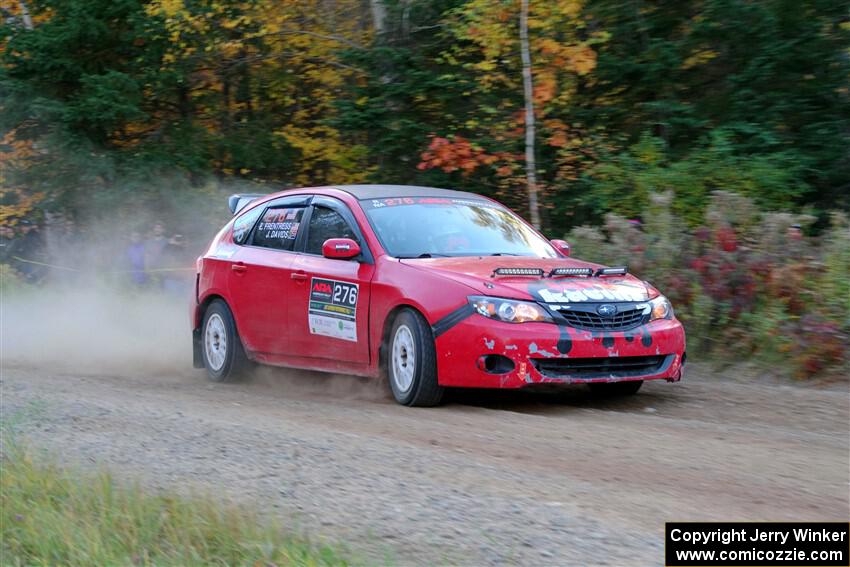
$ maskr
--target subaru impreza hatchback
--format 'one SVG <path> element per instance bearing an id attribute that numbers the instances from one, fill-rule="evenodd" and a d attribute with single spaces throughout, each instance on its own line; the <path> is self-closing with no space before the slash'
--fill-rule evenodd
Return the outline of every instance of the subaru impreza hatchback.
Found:
<path id="1" fill-rule="evenodd" d="M 249 362 L 302 368 L 386 379 L 397 402 L 412 406 L 438 405 L 446 388 L 522 388 L 540 385 L 586 383 L 599 394 L 634 394 L 645 380 L 679 381 L 685 360 L 685 333 L 665 296 L 621 267 L 606 267 L 571 258 L 567 243 L 548 240 L 513 212 L 495 201 L 472 193 L 423 187 L 376 185 L 356 185 L 295 189 L 265 196 L 235 194 L 230 201 L 234 217 L 223 227 L 197 262 L 197 287 L 191 311 L 195 367 L 205 367 L 211 380 L 226 381 L 237 377 Z"/>

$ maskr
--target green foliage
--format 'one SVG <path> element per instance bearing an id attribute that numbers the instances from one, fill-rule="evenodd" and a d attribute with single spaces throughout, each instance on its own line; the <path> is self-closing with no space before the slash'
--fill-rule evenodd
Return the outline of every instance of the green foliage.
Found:
<path id="1" fill-rule="evenodd" d="M 737 155 L 727 133 L 716 131 L 707 145 L 695 148 L 691 153 L 677 160 L 670 160 L 661 139 L 645 136 L 627 150 L 613 155 L 587 172 L 595 190 L 587 198 L 599 211 L 613 210 L 625 216 L 638 217 L 646 210 L 652 193 L 670 191 L 674 194 L 673 210 L 692 225 L 700 222 L 712 191 L 727 190 L 750 196 L 762 207 L 768 209 L 789 209 L 805 194 L 808 187 L 803 179 L 802 168 L 789 153 L 783 152 L 760 156 L 745 157 Z"/>
<path id="2" fill-rule="evenodd" d="M 109 473 L 89 474 L 63 469 L 19 445 L 5 435 L 0 482 L 0 519 L 3 563 L 11 565 L 284 565 L 322 566 L 351 564 L 337 550 L 327 545 L 312 544 L 287 534 L 278 526 L 242 509 L 224 506 L 207 498 L 188 498 L 170 494 L 149 495 L 136 485 L 128 486 L 118 483 Z"/>
<path id="3" fill-rule="evenodd" d="M 28 186 L 46 185 L 41 173 L 71 173 L 55 193 L 75 193 L 93 179 L 176 170 L 201 179 L 208 173 L 288 184 L 375 181 L 453 186 L 496 196 L 524 211 L 523 148 L 516 5 L 492 0 L 386 1 L 387 15 L 381 34 L 374 30 L 368 5 L 353 1 L 281 4 L 264 0 L 31 0 L 34 30 L 24 29 L 13 9 L 0 28 L 0 129 L 39 144 L 41 168 L 23 168 L 17 180 Z M 842 4 L 823 0 L 701 0 L 624 3 L 607 0 L 532 2 L 530 28 L 538 124 L 538 162 L 546 228 L 556 233 L 585 222 L 600 222 L 608 211 L 634 218 L 647 209 L 650 193 L 673 191 L 673 211 L 692 225 L 698 223 L 713 190 L 743 193 L 768 210 L 799 210 L 806 205 L 819 215 L 818 228 L 825 226 L 828 208 L 850 208 L 850 108 L 848 88 L 850 31 Z M 417 168 L 433 136 L 459 136 L 498 160 L 473 169 Z M 80 200 L 54 194 L 41 207 L 78 207 Z"/>
<path id="4" fill-rule="evenodd" d="M 821 282 L 822 296 L 827 308 L 834 309 L 839 313 L 844 313 L 845 318 L 844 325 L 850 328 L 850 268 L 850 223 L 846 214 L 839 212 L 832 212 L 830 228 L 824 235 L 823 256 L 824 271 Z"/>
<path id="5" fill-rule="evenodd" d="M 142 96 L 139 84 L 128 75 L 111 69 L 102 75 L 88 75 L 81 77 L 81 90 L 68 102 L 66 120 L 69 126 L 83 132 L 90 132 L 95 139 L 108 136 L 109 132 L 121 127 L 131 121 L 144 118 L 144 114 L 140 108 Z"/>
<path id="6" fill-rule="evenodd" d="M 846 80 L 850 63 L 846 56 L 850 38 L 850 29 L 844 22 L 847 6 L 840 2 L 813 0 L 792 3 L 785 0 L 672 2 L 624 3 L 611 0 L 596 0 L 589 7 L 600 26 L 610 32 L 612 38 L 600 47 L 598 67 L 586 89 L 587 105 L 576 114 L 589 123 L 603 122 L 609 131 L 635 140 L 649 132 L 664 143 L 673 161 L 693 154 L 696 148 L 713 146 L 716 132 L 722 132 L 725 139 L 723 153 L 746 165 L 749 160 L 763 159 L 761 172 L 767 172 L 772 164 L 792 167 L 793 177 L 801 176 L 812 192 L 801 195 L 822 207 L 848 206 L 847 184 L 850 179 L 847 124 L 850 117 Z M 784 184 L 793 195 L 800 190 L 790 177 Z M 772 198 L 762 194 L 763 200 L 772 204 Z"/>
<path id="7" fill-rule="evenodd" d="M 132 0 L 82 2 L 78 0 L 60 0 L 55 2 L 35 2 L 31 9 L 37 16 L 44 15 L 35 30 L 6 29 L 9 39 L 3 58 L 5 71 L 17 96 L 16 103 L 32 111 L 48 111 L 41 128 L 60 126 L 83 134 L 99 144 L 109 142 L 113 130 L 145 116 L 141 109 L 143 83 L 139 61 L 140 49 L 135 43 L 146 40 L 141 26 L 143 13 L 142 3 Z"/>
<path id="8" fill-rule="evenodd" d="M 441 55 L 449 38 L 441 23 L 444 15 L 462 3 L 457 0 L 442 0 L 435 2 L 414 2 L 406 14 L 402 6 L 389 6 L 388 33 L 370 49 L 348 49 L 344 54 L 345 62 L 363 71 L 365 80 L 351 84 L 345 95 L 335 101 L 338 112 L 332 123 L 369 148 L 369 161 L 375 167 L 369 178 L 375 182 L 450 185 L 454 182 L 438 172 L 423 172 L 417 169 L 421 153 L 428 143 L 428 137 L 446 126 L 452 128 L 465 116 L 474 112 L 473 101 L 463 101 L 459 94 L 474 87 L 463 74 L 457 74 Z"/>

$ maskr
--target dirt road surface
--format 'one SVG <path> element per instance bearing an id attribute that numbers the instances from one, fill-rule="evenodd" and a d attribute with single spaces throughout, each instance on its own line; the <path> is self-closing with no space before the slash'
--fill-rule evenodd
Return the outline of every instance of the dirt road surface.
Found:
<path id="1" fill-rule="evenodd" d="M 64 462 L 85 466 L 106 465 L 121 477 L 139 479 L 150 487 L 211 492 L 282 517 L 313 538 L 347 542 L 369 564 L 388 560 L 394 564 L 657 565 L 661 562 L 665 520 L 844 520 L 848 519 L 850 403 L 846 384 L 819 388 L 739 381 L 696 370 L 680 384 L 650 384 L 629 400 L 599 401 L 580 388 L 553 395 L 471 392 L 453 396 L 443 408 L 412 409 L 396 406 L 378 385 L 359 379 L 268 369 L 246 384 L 224 385 L 207 383 L 202 372 L 188 370 L 157 373 L 127 370 L 92 373 L 62 370 L 55 365 L 5 363 L 2 374 L 2 415 L 36 446 L 48 448 Z"/>

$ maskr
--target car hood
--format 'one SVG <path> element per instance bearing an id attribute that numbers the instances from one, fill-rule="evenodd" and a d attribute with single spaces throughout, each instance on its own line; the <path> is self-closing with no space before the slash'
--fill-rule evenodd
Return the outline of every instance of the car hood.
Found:
<path id="1" fill-rule="evenodd" d="M 528 299 L 550 303 L 609 301 L 645 301 L 658 295 L 657 289 L 631 275 L 591 277 L 582 276 L 564 277 L 494 276 L 496 268 L 542 268 L 547 275 L 554 268 L 591 268 L 595 270 L 605 266 L 569 258 L 546 259 L 525 257 L 489 257 L 465 257 L 410 259 L 399 260 L 402 264 L 442 275 L 449 279 L 463 283 L 482 295 L 520 299 Z"/>

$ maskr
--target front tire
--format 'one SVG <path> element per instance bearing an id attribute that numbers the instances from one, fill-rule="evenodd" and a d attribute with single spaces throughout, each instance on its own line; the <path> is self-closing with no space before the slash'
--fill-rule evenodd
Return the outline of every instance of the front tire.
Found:
<path id="1" fill-rule="evenodd" d="M 390 387 L 394 397 L 398 403 L 409 406 L 429 407 L 439 405 L 445 389 L 438 384 L 435 346 L 431 328 L 420 314 L 410 309 L 405 309 L 399 313 L 394 322 L 390 333 L 387 357 L 387 370 Z"/>
<path id="2" fill-rule="evenodd" d="M 201 335 L 203 364 L 207 371 L 209 379 L 214 382 L 231 382 L 236 381 L 240 378 L 240 374 L 246 370 L 249 362 L 246 356 L 236 329 L 235 321 L 229 308 L 223 300 L 214 300 L 207 309 L 204 315 Z"/>
<path id="3" fill-rule="evenodd" d="M 589 387 L 592 393 L 599 397 L 620 397 L 633 395 L 637 393 L 643 384 L 642 380 L 607 383 L 590 383 Z"/>

